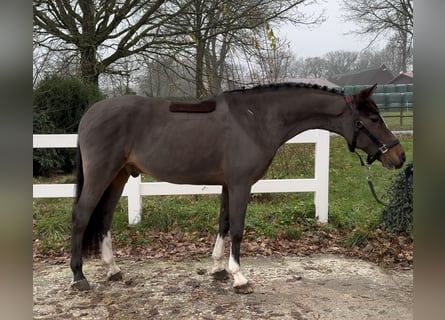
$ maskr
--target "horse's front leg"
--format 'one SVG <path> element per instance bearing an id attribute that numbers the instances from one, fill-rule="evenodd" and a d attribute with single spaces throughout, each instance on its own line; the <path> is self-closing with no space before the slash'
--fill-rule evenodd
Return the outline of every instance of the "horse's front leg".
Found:
<path id="1" fill-rule="evenodd" d="M 243 236 L 245 217 L 249 195 L 250 197 L 251 186 L 240 186 L 236 187 L 229 187 L 229 206 L 230 226 L 231 246 L 228 270 L 233 275 L 234 279 L 233 288 L 236 293 L 248 294 L 253 292 L 253 288 L 247 279 L 242 275 L 240 267 L 240 247 Z"/>
<path id="2" fill-rule="evenodd" d="M 222 190 L 221 201 L 220 206 L 219 229 L 218 235 L 215 244 L 212 256 L 214 263 L 212 270 L 212 274 L 215 280 L 219 281 L 228 279 L 229 275 L 224 266 L 224 254 L 225 248 L 224 239 L 227 234 L 229 230 L 229 205 L 228 192 L 227 187 L 224 186 Z"/>

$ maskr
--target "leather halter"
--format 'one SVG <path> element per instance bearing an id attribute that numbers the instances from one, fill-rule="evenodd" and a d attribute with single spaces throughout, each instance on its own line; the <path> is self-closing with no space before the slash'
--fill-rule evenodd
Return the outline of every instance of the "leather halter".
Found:
<path id="1" fill-rule="evenodd" d="M 359 117 L 359 113 L 356 105 L 352 96 L 345 96 L 345 100 L 351 110 L 354 124 L 354 131 L 352 140 L 351 144 L 348 143 L 349 150 L 352 152 L 355 152 L 356 144 L 358 135 L 361 131 L 368 136 L 374 144 L 378 145 L 378 150 L 372 155 L 368 154 L 367 160 L 367 164 L 371 165 L 380 155 L 385 153 L 400 143 L 397 139 L 392 142 L 388 144 L 381 143 L 379 139 L 374 136 L 366 127 Z"/>

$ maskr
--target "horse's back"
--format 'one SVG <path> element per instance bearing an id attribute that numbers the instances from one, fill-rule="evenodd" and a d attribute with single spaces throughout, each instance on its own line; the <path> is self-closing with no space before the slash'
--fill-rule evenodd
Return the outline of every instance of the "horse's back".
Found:
<path id="1" fill-rule="evenodd" d="M 148 116 L 156 110 L 154 109 L 167 109 L 169 102 L 165 100 L 147 97 L 137 96 L 120 96 L 107 99 L 98 102 L 92 105 L 87 111 L 82 118 L 79 127 L 79 132 L 91 126 L 97 125 L 100 123 L 111 122 L 118 125 L 121 121 L 130 120 L 142 116 Z"/>
<path id="2" fill-rule="evenodd" d="M 122 96 L 107 99 L 97 102 L 90 107 L 81 119 L 78 130 L 78 141 L 81 152 L 85 155 L 92 154 L 96 154 L 98 158 L 105 155 L 109 157 L 116 156 L 120 158 L 123 154 L 127 153 L 136 136 L 140 135 L 142 119 L 146 119 L 145 122 L 149 122 L 155 112 L 154 109 L 159 108 L 167 109 L 168 102 L 162 100 L 145 97 L 135 96 Z"/>

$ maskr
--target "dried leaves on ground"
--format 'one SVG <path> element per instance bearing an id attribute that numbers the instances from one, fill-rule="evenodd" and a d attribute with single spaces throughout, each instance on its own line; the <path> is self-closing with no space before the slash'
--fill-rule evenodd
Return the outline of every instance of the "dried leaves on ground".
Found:
<path id="1" fill-rule="evenodd" d="M 254 231 L 246 232 L 241 248 L 243 256 L 299 256 L 317 254 L 336 254 L 363 259 L 387 267 L 406 269 L 412 268 L 413 262 L 413 238 L 406 235 L 395 235 L 379 230 L 375 231 L 362 245 L 346 245 L 346 235 L 336 231 L 327 231 L 321 227 L 316 227 L 306 232 L 299 239 L 289 239 L 284 236 L 279 236 L 275 238 L 269 238 L 262 236 L 257 236 Z M 211 255 L 216 235 L 212 234 L 204 234 L 196 232 L 183 232 L 177 228 L 166 232 L 147 232 L 144 236 L 147 243 L 138 245 L 123 245 L 119 243 L 114 243 L 114 252 L 117 257 L 148 258 L 158 258 L 181 259 L 191 258 L 196 259 Z M 58 259 L 65 260 L 70 254 L 63 250 L 55 251 L 41 250 L 39 240 L 34 240 L 34 260 L 48 259 L 56 262 Z M 229 255 L 229 240 L 226 236 L 226 255 Z"/>

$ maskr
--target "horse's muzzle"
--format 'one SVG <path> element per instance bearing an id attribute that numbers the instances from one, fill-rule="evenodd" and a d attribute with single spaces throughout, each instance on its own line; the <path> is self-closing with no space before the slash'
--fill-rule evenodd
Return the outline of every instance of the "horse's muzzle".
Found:
<path id="1" fill-rule="evenodd" d="M 397 169 L 401 168 L 406 160 L 406 158 L 405 153 L 403 148 L 400 144 L 381 154 L 379 159 L 384 167 L 390 169 Z"/>

